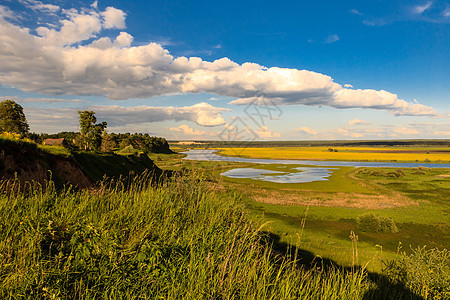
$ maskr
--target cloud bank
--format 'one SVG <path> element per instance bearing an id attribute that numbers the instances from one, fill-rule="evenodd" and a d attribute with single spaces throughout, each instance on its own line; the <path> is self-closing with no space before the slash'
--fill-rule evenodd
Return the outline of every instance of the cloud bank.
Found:
<path id="1" fill-rule="evenodd" d="M 34 126 L 40 127 L 44 130 L 51 131 L 57 128 L 60 130 L 74 130 L 78 124 L 77 110 L 94 110 L 99 121 L 107 121 L 109 127 L 115 128 L 156 122 L 171 121 L 190 121 L 202 126 L 216 126 L 226 124 L 221 112 L 229 110 L 224 108 L 218 108 L 206 103 L 200 103 L 192 106 L 178 107 L 155 107 L 147 106 L 127 107 L 112 105 L 114 106 L 93 106 L 82 108 L 41 108 L 25 107 L 24 110 L 27 116 L 27 120 Z M 21 102 L 32 102 L 42 100 L 31 98 Z M 52 99 L 43 99 L 53 103 Z"/>
<path id="2" fill-rule="evenodd" d="M 340 109 L 353 108 L 382 109 L 397 115 L 438 116 L 437 112 L 430 107 L 400 99 L 394 94 L 383 90 L 355 89 L 335 83 L 330 76 L 311 71 L 276 67 L 267 68 L 255 63 L 238 64 L 227 58 L 218 59 L 212 62 L 205 61 L 197 57 L 174 57 L 161 44 L 151 43 L 140 46 L 132 46 L 133 37 L 124 31 L 118 33 L 114 39 L 101 35 L 106 30 L 126 28 L 125 13 L 119 9 L 109 7 L 100 12 L 95 5 L 79 10 L 74 9 L 66 10 L 53 7 L 40 6 L 40 1 L 26 1 L 29 5 L 58 15 L 60 19 L 58 24 L 43 26 L 32 29 L 17 24 L 10 17 L 6 8 L 0 9 L 0 83 L 27 91 L 50 95 L 68 94 L 77 95 L 105 95 L 111 99 L 144 98 L 173 93 L 198 93 L 205 92 L 239 99 L 230 102 L 234 104 L 260 103 L 266 99 L 278 105 L 299 105 L 318 106 L 325 105 Z M 221 119 L 203 121 L 200 116 L 195 122 L 207 125 L 221 123 Z M 108 112 L 114 114 L 114 107 Z"/>

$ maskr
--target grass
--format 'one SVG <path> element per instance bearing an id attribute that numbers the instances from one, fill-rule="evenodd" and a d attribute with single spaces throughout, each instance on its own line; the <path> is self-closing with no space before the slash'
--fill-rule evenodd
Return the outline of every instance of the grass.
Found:
<path id="1" fill-rule="evenodd" d="M 218 181 L 224 186 L 244 195 L 243 200 L 250 218 L 258 222 L 270 222 L 265 229 L 278 237 L 279 242 L 294 245 L 298 238 L 298 231 L 301 226 L 305 211 L 309 206 L 309 212 L 306 221 L 302 247 L 313 254 L 331 258 L 342 265 L 350 266 L 352 262 L 350 255 L 351 243 L 349 239 L 349 232 L 354 230 L 359 237 L 360 259 L 365 262 L 370 261 L 368 269 L 381 273 L 380 259 L 395 259 L 399 242 L 414 248 L 426 245 L 443 249 L 450 247 L 449 222 L 450 208 L 448 202 L 450 182 L 445 175 L 449 174 L 449 169 L 412 168 L 399 170 L 395 168 L 358 168 L 343 167 L 335 169 L 329 181 L 297 184 L 282 184 L 246 179 L 220 177 L 219 174 L 231 168 L 244 167 L 258 168 L 288 172 L 296 166 L 268 165 L 222 162 L 185 161 L 182 166 L 193 169 L 203 169 L 211 181 Z M 357 218 L 367 213 L 377 215 L 387 219 L 392 219 L 400 232 L 364 232 L 357 229 Z M 410 253 L 409 247 L 405 250 Z"/>
<path id="2" fill-rule="evenodd" d="M 38 148 L 47 153 L 49 153 L 55 155 L 62 156 L 67 158 L 72 157 L 72 153 L 71 152 L 68 148 L 61 146 L 42 145 L 38 145 Z"/>
<path id="3" fill-rule="evenodd" d="M 301 206 L 272 206 L 273 209 L 285 210 L 286 216 L 298 210 L 292 221 L 292 234 L 298 237 L 285 247 L 278 236 L 264 231 L 277 231 L 272 228 L 282 223 L 263 224 L 256 220 L 249 203 L 240 194 L 216 181 L 213 173 L 185 172 L 184 175 L 157 185 L 151 183 L 150 177 L 144 175 L 128 182 L 104 182 L 96 189 L 75 191 L 69 188 L 57 191 L 51 181 L 45 189 L 38 186 L 26 193 L 20 192 L 15 181 L 0 186 L 0 299 L 36 298 L 41 299 L 90 299 L 94 298 L 117 299 L 383 299 L 389 297 L 393 299 L 417 299 L 418 295 L 429 297 L 428 290 L 419 285 L 414 291 L 395 281 L 397 277 L 371 273 L 356 266 L 367 262 L 361 247 L 364 241 L 349 238 L 350 228 L 328 227 L 346 233 L 347 247 L 344 254 L 353 262 L 346 268 L 326 258 L 317 257 L 306 248 L 313 237 L 322 237 L 314 230 L 313 220 L 325 212 L 319 207 L 309 207 L 307 215 Z M 202 162 L 205 169 L 230 167 L 222 164 Z M 167 165 L 180 160 L 177 155 L 162 157 Z M 328 214 L 334 218 L 339 217 L 339 209 L 329 208 Z M 423 273 L 433 270 L 422 264 Z M 185 171 L 190 163 L 182 163 Z"/>
<path id="4" fill-rule="evenodd" d="M 316 298 L 325 295 L 331 299 L 343 299 L 360 298 L 374 286 L 363 271 L 346 272 L 337 266 L 324 270 L 309 269 L 297 267 L 295 259 L 285 259 L 274 254 L 268 244 L 264 243 L 258 227 L 247 220 L 235 194 L 219 193 L 205 187 L 200 176 L 180 178 L 161 187 L 150 187 L 145 179 L 136 180 L 126 189 L 122 183 L 105 184 L 96 192 L 65 190 L 57 193 L 50 183 L 46 190 L 38 189 L 27 195 L 13 190 L 3 190 L 0 200 L 0 212 L 2 216 L 0 229 L 0 295 L 1 299 L 16 298 L 29 298 L 54 299 L 63 298 L 86 299 L 98 298 L 121 299 L 153 299 L 157 298 L 174 299 L 227 299 L 231 298 L 260 299 Z"/>
<path id="5" fill-rule="evenodd" d="M 443 163 L 450 162 L 449 153 L 438 153 L 434 151 L 449 151 L 449 148 L 425 147 L 409 148 L 402 148 L 398 147 L 392 148 L 358 147 L 267 147 L 259 148 L 220 148 L 220 155 L 272 159 L 294 159 L 317 160 L 359 161 L 386 161 L 409 162 L 439 162 Z M 386 151 L 403 151 L 406 153 L 386 153 Z M 337 150 L 331 152 L 329 149 Z M 416 152 L 424 152 L 422 153 L 414 153 Z"/>
<path id="6" fill-rule="evenodd" d="M 152 170 L 158 177 L 161 173 L 161 170 L 155 166 L 155 164 L 144 154 L 136 155 L 132 154 L 128 155 L 123 155 L 110 153 L 82 152 L 74 152 L 72 154 L 74 159 L 89 179 L 94 182 L 101 180 L 105 177 L 112 177 L 117 178 L 121 176 L 127 176 L 135 174 L 139 174 L 147 170 Z"/>

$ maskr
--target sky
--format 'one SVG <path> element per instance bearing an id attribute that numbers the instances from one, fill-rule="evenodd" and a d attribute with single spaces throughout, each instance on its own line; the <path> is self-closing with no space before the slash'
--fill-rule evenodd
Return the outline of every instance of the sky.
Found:
<path id="1" fill-rule="evenodd" d="M 143 132 L 173 140 L 339 140 L 450 138 L 450 2 L 437 0 L 421 1 L 393 1 L 377 0 L 355 1 L 138 1 L 0 0 L 0 100 L 11 99 L 23 106 L 31 131 L 50 133 L 79 130 L 77 110 L 93 110 L 99 122 L 106 120 L 109 132 Z"/>

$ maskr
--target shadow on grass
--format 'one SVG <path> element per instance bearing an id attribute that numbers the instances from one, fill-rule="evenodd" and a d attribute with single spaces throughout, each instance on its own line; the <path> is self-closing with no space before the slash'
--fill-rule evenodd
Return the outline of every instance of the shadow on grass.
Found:
<path id="1" fill-rule="evenodd" d="M 351 267 L 343 266 L 328 258 L 323 258 L 315 255 L 311 252 L 297 247 L 284 242 L 280 242 L 280 236 L 269 232 L 263 232 L 263 243 L 271 244 L 275 255 L 293 258 L 296 254 L 298 267 L 302 267 L 306 270 L 311 270 L 313 269 L 326 272 L 336 270 L 342 270 L 345 275 L 361 269 L 361 266 Z M 399 300 L 403 299 L 414 300 L 422 300 L 424 298 L 416 294 L 409 289 L 402 283 L 393 283 L 387 276 L 372 272 L 367 272 L 367 278 L 376 285 L 375 287 L 370 289 L 363 295 L 362 299 L 386 299 Z"/>

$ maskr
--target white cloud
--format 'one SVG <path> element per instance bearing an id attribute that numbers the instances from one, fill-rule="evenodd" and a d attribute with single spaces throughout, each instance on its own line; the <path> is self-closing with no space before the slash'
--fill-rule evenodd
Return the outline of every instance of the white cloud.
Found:
<path id="1" fill-rule="evenodd" d="M 421 5 L 417 5 L 413 7 L 412 11 L 416 14 L 421 14 L 427 10 L 432 6 L 433 2 L 431 1 L 427 1 L 425 4 Z"/>
<path id="2" fill-rule="evenodd" d="M 355 107 L 362 108 L 381 109 L 388 110 L 397 115 L 422 116 L 438 116 L 439 114 L 431 108 L 417 103 L 409 103 L 403 100 L 398 99 L 397 95 L 391 93 L 383 90 L 379 91 L 369 89 L 363 90 L 359 89 L 355 90 L 351 89 L 341 89 L 337 91 L 336 90 L 334 102 L 330 106 L 338 108 L 350 108 Z"/>
<path id="3" fill-rule="evenodd" d="M 352 9 L 349 11 L 353 14 L 359 15 L 363 15 L 361 12 L 356 9 Z"/>
<path id="4" fill-rule="evenodd" d="M 127 26 L 125 26 L 125 21 L 126 13 L 119 9 L 117 9 L 113 7 L 107 7 L 105 11 L 100 13 L 102 15 L 104 19 L 103 24 L 104 22 L 104 28 L 109 29 L 115 28 L 118 29 L 123 29 Z"/>
<path id="5" fill-rule="evenodd" d="M 329 35 L 325 41 L 326 44 L 327 42 L 327 44 L 336 42 L 340 40 L 339 36 L 335 34 L 331 35 Z"/>
<path id="6" fill-rule="evenodd" d="M 184 124 L 177 127 L 170 127 L 169 130 L 181 133 L 185 135 L 194 136 L 204 136 L 209 134 L 205 131 L 203 131 L 196 129 L 194 129 L 185 124 Z"/>
<path id="7" fill-rule="evenodd" d="M 351 126 L 360 125 L 367 125 L 371 124 L 370 122 L 358 119 L 352 119 L 354 120 L 351 120 L 347 123 Z"/>
<path id="8" fill-rule="evenodd" d="M 40 1 L 34 0 L 19 0 L 19 2 L 23 4 L 27 7 L 35 11 L 38 11 L 46 13 L 54 14 L 60 11 L 61 8 L 59 6 L 51 4 L 45 4 Z"/>
<path id="9" fill-rule="evenodd" d="M 0 84 L 16 87 L 25 91 L 51 95 L 60 94 L 85 95 L 105 95 L 111 99 L 145 98 L 172 93 L 210 93 L 222 96 L 237 98 L 232 104 L 248 104 L 255 100 L 267 99 L 278 105 L 302 105 L 317 106 L 326 105 L 337 108 L 362 108 L 387 110 L 397 115 L 439 116 L 432 108 L 419 104 L 409 103 L 386 91 L 366 90 L 357 90 L 345 88 L 334 82 L 330 76 L 306 70 L 273 67 L 269 68 L 253 63 L 238 64 L 225 57 L 211 62 L 196 57 L 174 57 L 161 44 L 151 43 L 140 46 L 131 46 L 134 37 L 123 31 L 113 41 L 108 37 L 99 37 L 102 30 L 110 28 L 125 28 L 125 15 L 123 11 L 110 7 L 100 13 L 94 8 L 87 8 L 81 11 L 75 10 L 63 10 L 64 19 L 60 21 L 60 29 L 44 26 L 37 28 L 38 36 L 34 35 L 30 29 L 17 26 L 0 17 Z M 223 120 L 219 118 L 213 124 L 219 123 Z M 88 39 L 95 39 L 88 44 Z"/>
<path id="10" fill-rule="evenodd" d="M 443 16 L 446 17 L 450 17 L 450 7 L 447 7 L 442 13 Z"/>
<path id="11" fill-rule="evenodd" d="M 202 126 L 217 126 L 225 124 L 225 121 L 221 115 L 221 112 L 229 110 L 227 109 L 214 107 L 206 103 L 200 103 L 192 106 L 176 107 L 157 107 L 147 106 L 127 107 L 114 105 L 110 106 L 92 106 L 80 108 L 46 108 L 24 107 L 24 111 L 32 130 L 42 132 L 53 132 L 56 127 L 59 131 L 64 130 L 76 130 L 78 117 L 77 111 L 82 110 L 91 110 L 95 112 L 96 116 L 99 121 L 107 121 L 109 127 L 117 128 L 132 125 L 146 124 L 150 123 L 168 121 L 190 121 Z M 24 103 L 37 102 L 41 100 L 32 98 L 30 100 L 26 99 L 17 102 Z M 45 99 L 49 102 L 53 103 L 61 99 Z M 76 103 L 84 100 L 75 100 Z"/>
<path id="12" fill-rule="evenodd" d="M 421 133 L 418 130 L 404 126 L 403 126 L 401 127 L 400 127 L 392 129 L 392 133 L 393 132 L 400 135 L 417 135 Z"/>
<path id="13" fill-rule="evenodd" d="M 0 18 L 6 18 L 13 19 L 17 19 L 17 14 L 15 14 L 12 10 L 5 6 L 1 5 L 0 6 Z"/>
<path id="14" fill-rule="evenodd" d="M 450 130 L 445 130 L 447 131 L 435 131 L 434 134 L 436 136 L 450 136 Z"/>
<path id="15" fill-rule="evenodd" d="M 376 139 L 399 138 L 432 138 L 430 137 L 439 138 L 439 137 L 444 138 L 450 131 L 450 124 L 441 122 L 409 122 L 411 123 L 391 125 L 393 124 L 383 125 L 361 126 L 344 126 L 330 131 L 331 137 L 336 139 L 349 137 L 354 138 Z"/>
<path id="16" fill-rule="evenodd" d="M 216 126 L 225 124 L 225 121 L 220 113 L 229 109 L 218 108 L 203 102 L 192 106 L 178 107 L 157 107 L 147 106 L 127 107 L 112 105 L 114 106 L 93 106 L 89 108 L 96 112 L 96 115 L 106 120 L 113 126 L 118 126 L 128 124 L 135 124 L 151 122 L 157 122 L 169 120 L 180 121 L 191 121 L 202 126 Z"/>
<path id="17" fill-rule="evenodd" d="M 77 99 L 68 99 L 48 98 L 22 98 L 15 96 L 0 96 L 0 100 L 5 99 L 12 100 L 21 103 L 72 103 L 80 103 L 85 102 L 85 100 Z"/>
<path id="18" fill-rule="evenodd" d="M 40 48 L 40 50 L 47 52 L 53 51 L 60 55 L 63 49 L 62 46 L 70 45 L 79 42 L 95 37 L 97 33 L 101 32 L 102 26 L 101 21 L 98 15 L 94 12 L 87 14 L 83 14 L 67 11 L 68 19 L 61 20 L 62 27 L 59 30 L 42 26 L 37 28 L 36 31 L 41 38 L 41 39 L 38 38 L 29 34 L 22 36 Z M 20 28 L 9 28 L 8 32 L 4 33 L 12 33 L 11 30 L 17 30 Z"/>
<path id="19" fill-rule="evenodd" d="M 347 88 L 352 88 L 354 87 L 350 84 L 344 84 L 344 87 Z"/>
<path id="20" fill-rule="evenodd" d="M 269 128 L 265 126 L 260 126 L 260 128 L 254 132 L 258 135 L 259 138 L 264 138 L 262 139 L 269 138 L 280 137 L 280 133 L 269 130 Z"/>
<path id="21" fill-rule="evenodd" d="M 310 135 L 316 135 L 318 132 L 317 131 L 305 126 L 301 127 L 293 130 L 295 130 L 295 131 Z"/>

